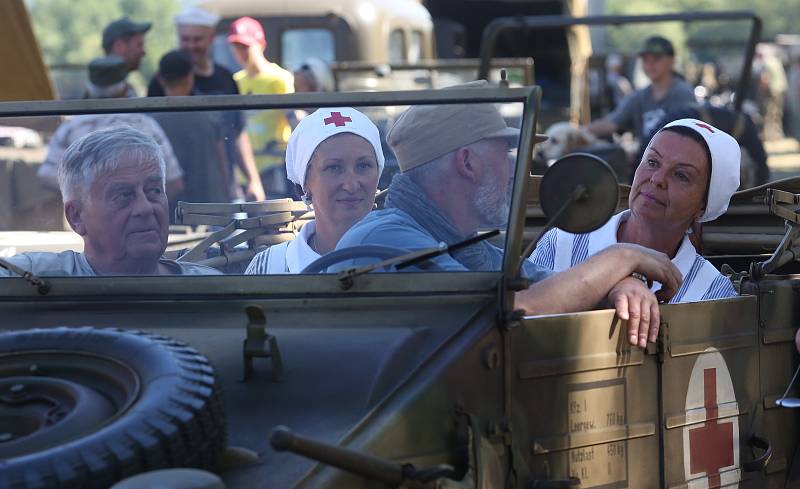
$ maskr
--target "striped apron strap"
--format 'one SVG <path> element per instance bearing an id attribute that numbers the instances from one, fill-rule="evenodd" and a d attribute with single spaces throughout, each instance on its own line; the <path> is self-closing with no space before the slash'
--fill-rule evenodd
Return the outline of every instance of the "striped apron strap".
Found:
<path id="1" fill-rule="evenodd" d="M 285 274 L 289 271 L 286 257 L 289 241 L 272 246 L 268 249 L 267 266 L 267 274 Z"/>
<path id="2" fill-rule="evenodd" d="M 556 232 L 555 246 L 554 269 L 556 271 L 562 271 L 571 268 L 574 240 L 574 235 L 566 233 L 558 229 Z"/>
<path id="3" fill-rule="evenodd" d="M 681 302 L 696 302 L 701 300 L 708 290 L 714 280 L 715 280 L 719 273 L 715 267 L 709 262 L 704 260 L 701 268 L 695 276 L 692 283 L 688 284 L 688 288 L 681 299 Z"/>

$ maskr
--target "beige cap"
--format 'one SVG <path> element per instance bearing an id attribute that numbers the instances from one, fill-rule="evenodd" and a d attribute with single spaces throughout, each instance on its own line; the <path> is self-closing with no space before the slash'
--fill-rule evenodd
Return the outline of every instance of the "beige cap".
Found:
<path id="1" fill-rule="evenodd" d="M 503 117 L 493 103 L 426 105 L 413 106 L 400 115 L 387 134 L 387 141 L 396 155 L 400 169 L 404 172 L 464 146 L 489 138 L 503 138 L 508 140 L 509 144 L 516 146 L 520 133 L 519 129 L 507 126 Z M 485 80 L 450 87 L 446 89 L 471 88 L 489 86 Z M 546 136 L 536 134 L 533 139 L 536 143 L 546 140 Z"/>

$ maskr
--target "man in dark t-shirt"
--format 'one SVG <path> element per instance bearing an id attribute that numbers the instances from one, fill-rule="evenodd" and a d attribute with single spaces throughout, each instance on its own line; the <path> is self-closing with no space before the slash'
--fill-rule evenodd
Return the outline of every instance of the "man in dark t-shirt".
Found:
<path id="1" fill-rule="evenodd" d="M 213 41 L 214 29 L 219 19 L 218 16 L 198 8 L 188 8 L 174 18 L 178 34 L 179 48 L 190 56 L 194 66 L 194 88 L 192 94 L 202 95 L 240 94 L 230 71 L 213 61 L 210 55 L 210 49 Z M 260 177 L 257 171 L 249 138 L 244 128 L 244 114 L 240 111 L 229 111 L 224 114 L 223 118 L 228 144 L 226 149 L 232 165 L 239 167 L 246 179 L 246 199 L 251 200 L 264 200 L 266 196 Z M 148 96 L 164 96 L 164 91 L 154 76 L 148 87 Z"/>
<path id="2" fill-rule="evenodd" d="M 174 215 L 174 209 L 177 201 L 200 202 L 229 202 L 229 168 L 224 143 L 223 124 L 217 112 L 159 112 L 152 115 L 165 132 L 184 171 L 184 188 L 171 203 L 170 214 Z M 186 96 L 191 94 L 193 83 L 193 69 L 190 57 L 183 51 L 175 50 L 164 55 L 159 62 L 159 70 L 156 77 L 166 96 Z"/>
<path id="3" fill-rule="evenodd" d="M 613 111 L 600 119 L 596 119 L 585 128 L 598 137 L 608 137 L 615 133 L 632 132 L 637 139 L 641 139 L 654 130 L 657 123 L 668 112 L 682 108 L 695 102 L 694 90 L 674 71 L 675 53 L 672 43 L 662 36 L 652 36 L 646 40 L 645 45 L 639 54 L 645 74 L 650 80 L 650 85 L 626 96 Z"/>

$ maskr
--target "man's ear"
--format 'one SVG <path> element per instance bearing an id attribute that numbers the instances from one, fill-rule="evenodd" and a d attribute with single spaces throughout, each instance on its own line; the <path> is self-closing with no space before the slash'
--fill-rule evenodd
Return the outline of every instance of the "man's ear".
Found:
<path id="1" fill-rule="evenodd" d="M 83 219 L 84 205 L 78 200 L 69 200 L 64 205 L 64 210 L 66 218 L 72 230 L 81 236 L 85 236 L 87 233 L 86 227 Z"/>
<path id="2" fill-rule="evenodd" d="M 455 153 L 453 163 L 455 165 L 458 175 L 472 183 L 479 181 L 479 169 L 473 152 L 468 147 L 460 147 Z"/>

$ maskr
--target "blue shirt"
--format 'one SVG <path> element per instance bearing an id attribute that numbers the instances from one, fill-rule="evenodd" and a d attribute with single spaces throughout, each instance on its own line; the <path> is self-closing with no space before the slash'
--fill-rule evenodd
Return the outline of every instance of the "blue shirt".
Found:
<path id="1" fill-rule="evenodd" d="M 422 226 L 407 213 L 397 208 L 391 208 L 372 212 L 367 215 L 343 235 L 336 247 L 338 249 L 362 245 L 381 245 L 403 249 L 410 252 L 439 246 L 439 242 Z M 467 267 L 449 254 L 445 253 L 430 259 L 444 271 L 470 271 Z M 523 265 L 523 273 L 529 280 L 538 281 L 543 279 L 554 272 L 526 260 Z M 490 244 L 488 246 L 491 263 L 488 269 L 500 271 L 502 267 L 503 250 Z"/>

